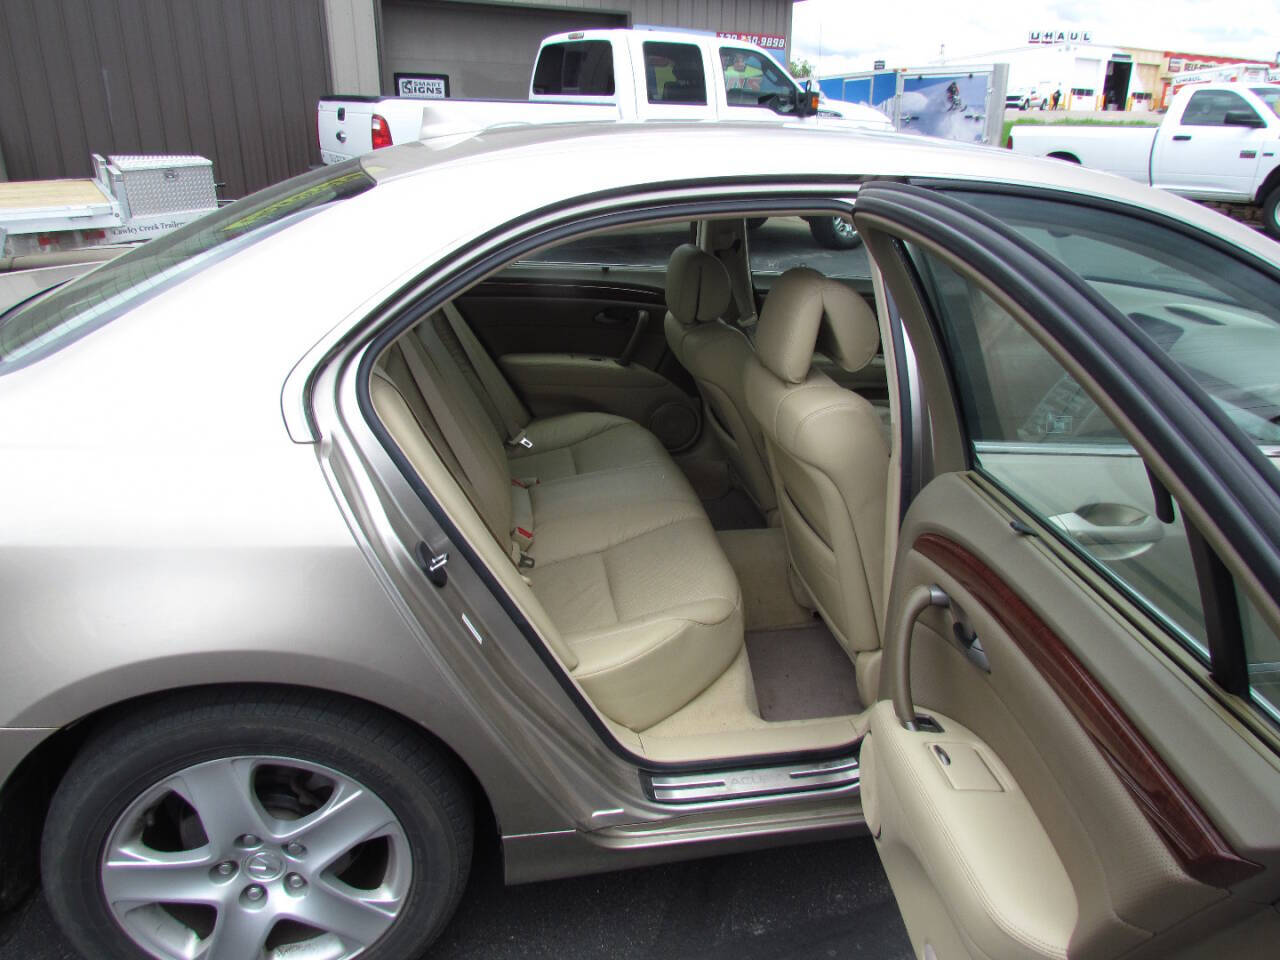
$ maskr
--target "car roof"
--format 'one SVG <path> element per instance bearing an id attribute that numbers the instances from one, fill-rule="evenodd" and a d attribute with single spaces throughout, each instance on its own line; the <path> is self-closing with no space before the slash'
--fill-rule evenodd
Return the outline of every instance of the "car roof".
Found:
<path id="1" fill-rule="evenodd" d="M 525 210 L 586 196 L 657 185 L 685 185 L 728 180 L 848 180 L 851 184 L 870 179 L 898 178 L 1001 183 L 1106 199 L 1162 213 L 1212 232 L 1275 263 L 1280 247 L 1255 231 L 1205 207 L 1127 179 L 1058 160 L 1029 157 L 994 147 L 898 133 L 824 126 L 821 120 L 814 126 L 736 122 L 607 122 L 556 124 L 510 124 L 408 144 L 366 155 L 361 162 L 378 181 L 436 182 L 442 188 L 471 191 L 477 208 L 494 202 L 513 215 Z"/>

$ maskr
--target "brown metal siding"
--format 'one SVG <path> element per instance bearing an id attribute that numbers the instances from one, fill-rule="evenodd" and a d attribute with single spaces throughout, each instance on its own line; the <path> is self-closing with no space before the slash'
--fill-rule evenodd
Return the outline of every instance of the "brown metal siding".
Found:
<path id="1" fill-rule="evenodd" d="M 517 11 L 500 5 L 445 2 L 438 0 L 384 0 L 382 7 L 383 56 L 382 60 L 383 92 L 390 95 L 395 93 L 394 74 L 422 72 L 448 75 L 450 97 L 473 98 L 526 99 L 531 75 L 540 41 L 547 35 L 580 29 L 626 26 L 625 15 L 604 13 L 582 7 L 522 8 Z"/>
<path id="2" fill-rule="evenodd" d="M 315 101 L 329 89 L 329 69 L 322 0 L 2 0 L 0 7 L 0 147 L 11 180 L 90 175 L 90 153 L 195 153 L 211 158 L 225 197 L 237 197 L 303 171 L 319 160 L 314 131 Z"/>
<path id="3" fill-rule="evenodd" d="M 592 10 L 629 16 L 631 25 L 667 26 L 707 30 L 773 34 L 790 37 L 793 0 L 479 0 L 491 4 L 520 7 Z M 463 0 L 443 0 L 461 6 L 469 5 Z"/>

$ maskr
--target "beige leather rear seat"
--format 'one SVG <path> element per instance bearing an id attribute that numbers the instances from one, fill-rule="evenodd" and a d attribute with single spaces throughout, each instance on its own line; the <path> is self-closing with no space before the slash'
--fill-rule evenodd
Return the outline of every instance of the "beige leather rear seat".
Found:
<path id="1" fill-rule="evenodd" d="M 743 646 L 742 602 L 737 580 L 695 492 L 655 437 L 636 423 L 603 413 L 578 413 L 543 419 L 531 418 L 459 317 L 436 313 L 406 335 L 382 357 L 371 385 L 374 407 L 401 446 L 427 439 L 450 470 L 556 630 L 551 644 L 598 708 L 616 722 L 640 731 L 666 718 L 695 697 L 727 669 Z"/>

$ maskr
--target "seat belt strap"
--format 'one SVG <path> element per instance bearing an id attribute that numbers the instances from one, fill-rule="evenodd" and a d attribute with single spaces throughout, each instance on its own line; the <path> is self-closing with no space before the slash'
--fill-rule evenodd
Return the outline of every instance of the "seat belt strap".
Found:
<path id="1" fill-rule="evenodd" d="M 450 302 L 442 307 L 445 316 L 468 359 L 502 424 L 508 443 L 517 439 L 531 418 L 505 378 L 458 310 Z"/>
<path id="2" fill-rule="evenodd" d="M 427 366 L 434 366 L 428 353 L 413 330 L 401 339 L 400 345 L 411 375 L 422 396 L 472 488 L 477 489 L 476 480 L 484 474 L 484 467 L 468 438 L 462 431 L 452 408 Z M 483 521 L 505 552 L 511 543 L 509 532 L 495 528 L 487 510 L 479 503 L 472 502 Z"/>

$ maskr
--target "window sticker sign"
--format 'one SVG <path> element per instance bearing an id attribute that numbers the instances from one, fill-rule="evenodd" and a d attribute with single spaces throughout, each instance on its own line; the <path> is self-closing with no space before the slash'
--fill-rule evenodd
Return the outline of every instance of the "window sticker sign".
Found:
<path id="1" fill-rule="evenodd" d="M 758 34 L 720 31 L 716 33 L 718 38 L 731 39 L 747 42 L 766 49 L 774 49 L 781 50 L 785 48 L 785 37 L 778 35 Z"/>
<path id="2" fill-rule="evenodd" d="M 443 99 L 449 97 L 449 75 L 437 74 L 395 73 L 394 77 L 396 88 L 396 95 L 400 97 L 424 99 Z"/>
<path id="3" fill-rule="evenodd" d="M 717 37 L 723 39 L 738 40 L 744 42 L 751 43 L 768 51 L 775 60 L 786 66 L 786 40 L 784 36 L 778 35 L 725 31 L 717 31 Z"/>

